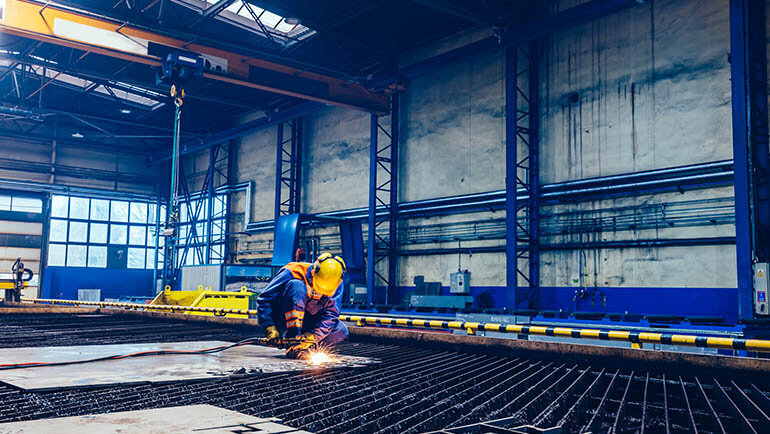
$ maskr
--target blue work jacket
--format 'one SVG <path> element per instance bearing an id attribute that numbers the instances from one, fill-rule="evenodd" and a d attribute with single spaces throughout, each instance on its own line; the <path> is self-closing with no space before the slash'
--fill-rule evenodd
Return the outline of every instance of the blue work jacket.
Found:
<path id="1" fill-rule="evenodd" d="M 323 340 L 334 328 L 339 320 L 343 287 L 341 283 L 332 297 L 323 295 L 318 299 L 311 298 L 308 283 L 312 281 L 311 269 L 312 264 L 304 263 L 291 263 L 280 270 L 257 299 L 258 307 L 258 320 L 262 327 L 276 326 L 281 333 L 285 332 L 287 337 L 294 337 L 302 333 L 310 332 L 314 334 L 316 342 Z M 290 271 L 292 270 L 296 273 L 300 270 L 305 271 L 305 282 Z"/>

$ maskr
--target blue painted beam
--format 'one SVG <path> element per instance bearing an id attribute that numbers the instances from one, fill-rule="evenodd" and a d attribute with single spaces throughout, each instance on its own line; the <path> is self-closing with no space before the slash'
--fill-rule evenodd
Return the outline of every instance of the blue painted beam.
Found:
<path id="1" fill-rule="evenodd" d="M 528 230 L 530 238 L 529 243 L 529 276 L 530 286 L 528 295 L 530 308 L 540 308 L 540 265 L 539 242 L 539 209 L 540 203 L 539 172 L 539 64 L 539 45 L 537 41 L 530 41 L 528 50 L 529 56 L 528 62 L 529 66 L 528 98 L 529 102 L 529 123 L 528 127 L 529 133 L 529 168 L 528 172 L 530 193 L 528 199 Z"/>
<path id="2" fill-rule="evenodd" d="M 266 128 L 276 125 L 280 123 L 318 110 L 326 106 L 325 104 L 314 102 L 304 102 L 288 108 L 272 113 L 268 115 L 240 125 L 230 128 L 200 139 L 182 144 L 180 151 L 180 155 L 182 155 L 206 149 L 217 144 L 223 143 Z M 152 154 L 150 162 L 155 163 L 166 161 L 171 159 L 171 153 L 167 151 L 160 151 Z"/>
<path id="3" fill-rule="evenodd" d="M 281 182 L 282 175 L 283 147 L 284 137 L 283 139 L 284 126 L 283 122 L 278 124 L 277 131 L 276 165 L 275 168 L 275 184 L 274 207 L 274 217 L 277 227 L 278 220 L 281 214 L 281 203 L 282 199 L 281 195 L 282 191 L 282 180 Z"/>
<path id="4" fill-rule="evenodd" d="M 517 111 L 517 94 L 516 90 L 517 68 L 517 48 L 513 47 L 506 50 L 505 59 L 505 148 L 506 170 L 505 186 L 506 232 L 506 308 L 513 311 L 523 300 L 523 296 L 518 292 L 517 277 L 517 229 L 516 225 L 517 207 Z"/>
<path id="5" fill-rule="evenodd" d="M 366 276 L 367 282 L 367 303 L 371 305 L 374 299 L 375 281 L 376 277 L 375 272 L 375 258 L 376 242 L 375 227 L 377 207 L 376 206 L 377 184 L 377 158 L 378 136 L 378 118 L 376 114 L 372 114 L 370 121 L 370 156 L 369 181 L 368 231 L 367 248 L 367 272 Z"/>
<path id="6" fill-rule="evenodd" d="M 751 217 L 749 160 L 750 154 L 747 80 L 748 76 L 747 69 L 747 0 L 730 0 L 731 89 L 732 93 L 732 125 L 734 168 L 734 184 L 736 231 L 736 246 L 738 305 L 738 315 L 740 319 L 748 319 L 753 317 L 753 253 L 752 242 L 753 235 Z"/>

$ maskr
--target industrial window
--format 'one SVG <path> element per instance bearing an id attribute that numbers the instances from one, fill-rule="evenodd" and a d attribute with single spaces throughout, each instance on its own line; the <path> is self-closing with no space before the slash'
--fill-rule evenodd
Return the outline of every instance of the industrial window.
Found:
<path id="1" fill-rule="evenodd" d="M 35 213 L 42 213 L 42 199 L 21 196 L 5 195 L 0 195 L 0 211 L 9 211 Z"/>
<path id="2" fill-rule="evenodd" d="M 122 82 L 112 80 L 96 83 L 90 80 L 62 72 L 62 67 L 58 62 L 38 56 L 30 55 L 47 66 L 27 65 L 26 73 L 38 76 L 41 80 L 46 79 L 58 86 L 81 91 L 92 90 L 97 95 L 111 100 L 120 99 L 128 106 L 153 110 L 160 108 L 166 103 L 163 102 L 164 95 L 154 91 Z M 22 67 L 7 59 L 0 59 L 0 66 L 21 71 Z M 0 53 L 15 55 L 20 53 L 7 50 L 0 50 Z"/>
<path id="3" fill-rule="evenodd" d="M 165 220 L 165 205 L 159 211 L 155 203 L 139 201 L 116 200 L 57 195 L 53 195 L 49 228 L 48 265 L 54 266 L 145 269 L 162 268 L 163 260 L 163 237 L 156 237 L 159 226 L 156 222 Z"/>
<path id="4" fill-rule="evenodd" d="M 226 193 L 221 193 L 213 196 L 210 202 L 205 198 L 180 202 L 177 249 L 176 254 L 176 266 L 208 264 L 216 264 L 224 262 L 226 235 L 226 214 L 228 197 Z M 211 213 L 208 212 L 209 202 L 211 207 Z"/>

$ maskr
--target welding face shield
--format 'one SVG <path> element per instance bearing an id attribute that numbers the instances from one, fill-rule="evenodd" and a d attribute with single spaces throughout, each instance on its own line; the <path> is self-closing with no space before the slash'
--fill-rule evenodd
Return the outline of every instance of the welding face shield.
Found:
<path id="1" fill-rule="evenodd" d="M 341 257 L 332 255 L 331 253 L 325 252 L 320 255 L 313 265 L 311 274 L 312 278 L 312 287 L 309 292 L 311 298 L 317 299 L 324 295 L 329 297 L 333 296 L 342 281 L 342 276 L 346 269 L 345 263 Z"/>

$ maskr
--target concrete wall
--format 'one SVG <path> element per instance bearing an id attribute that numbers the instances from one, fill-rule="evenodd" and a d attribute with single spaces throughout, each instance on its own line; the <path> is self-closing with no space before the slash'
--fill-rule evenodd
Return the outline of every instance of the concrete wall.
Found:
<path id="1" fill-rule="evenodd" d="M 732 158 L 731 143 L 728 0 L 655 0 L 603 19 L 555 34 L 541 41 L 540 155 L 542 184 L 728 159 Z M 498 51 L 413 80 L 402 97 L 401 122 L 400 200 L 407 201 L 504 189 L 504 58 Z M 575 276 L 590 270 L 591 285 L 616 288 L 673 287 L 736 288 L 733 245 L 683 248 L 612 249 L 597 251 L 553 251 L 542 254 L 541 285 L 548 287 L 578 287 Z M 302 208 L 310 213 L 359 207 L 367 205 L 369 116 L 364 113 L 338 108 L 326 108 L 307 117 Z M 239 181 L 250 180 L 256 184 L 251 209 L 255 220 L 272 218 L 274 185 L 275 129 L 270 129 L 246 136 L 235 147 Z M 598 209 L 732 196 L 731 187 L 672 194 L 648 195 L 543 208 L 543 213 Z M 730 223 L 701 226 L 592 234 L 592 240 L 607 240 L 731 236 L 735 230 Z M 446 285 L 457 263 L 457 255 L 404 257 L 399 260 L 399 285 L 408 286 L 417 273 Z M 500 253 L 463 256 L 463 266 L 472 272 L 472 286 L 504 287 L 505 256 Z M 429 47 L 419 47 L 401 59 L 406 64 L 485 36 L 483 30 L 461 34 Z M 411 220 L 405 226 L 490 218 L 491 214 L 480 214 Z M 552 1 L 550 11 L 562 10 L 581 2 Z M 240 239 L 241 246 L 270 237 L 262 235 Z M 235 198 L 232 211 L 239 216 L 246 204 Z M 476 245 L 502 244 L 503 240 L 479 241 Z M 456 242 L 419 247 L 456 247 Z"/>

